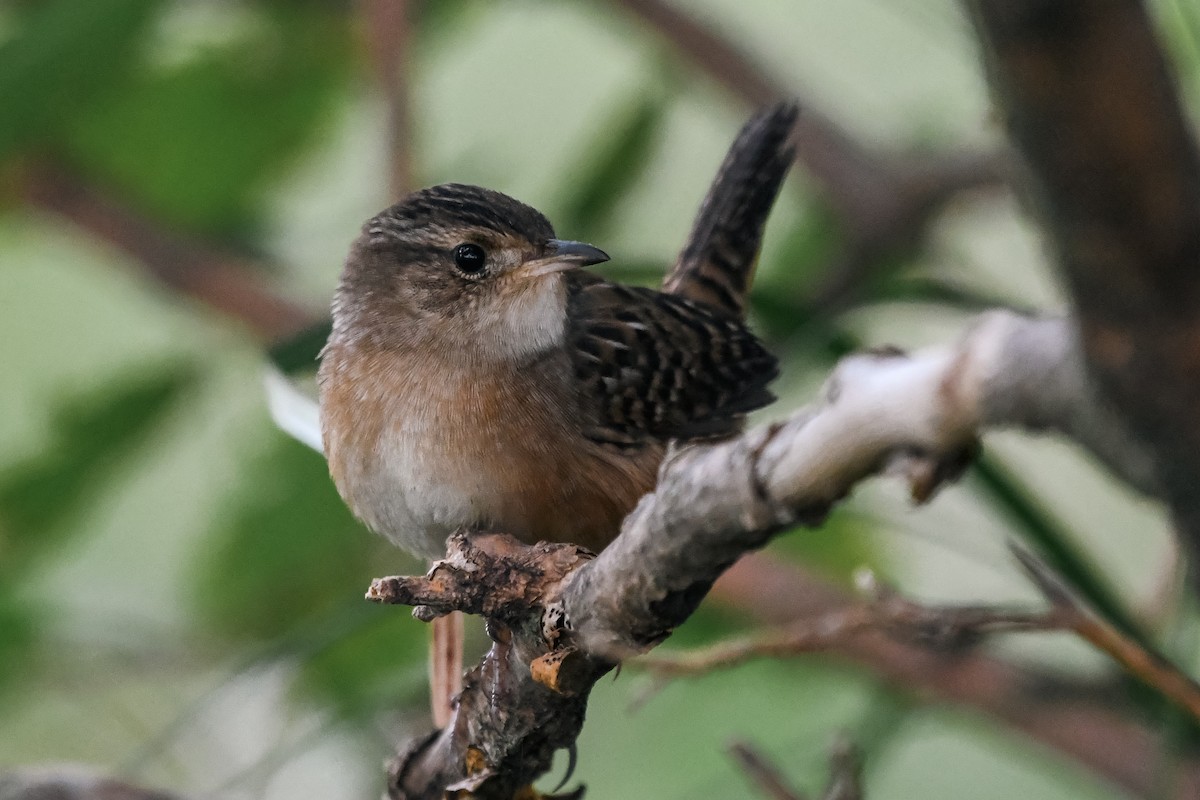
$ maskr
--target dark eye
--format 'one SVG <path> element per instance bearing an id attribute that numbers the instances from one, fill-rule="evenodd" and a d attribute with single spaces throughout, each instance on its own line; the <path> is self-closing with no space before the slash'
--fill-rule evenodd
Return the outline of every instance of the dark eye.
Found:
<path id="1" fill-rule="evenodd" d="M 465 243 L 457 246 L 454 251 L 454 258 L 458 269 L 467 274 L 478 274 L 484 270 L 486 263 L 486 254 L 481 246 L 470 243 Z"/>

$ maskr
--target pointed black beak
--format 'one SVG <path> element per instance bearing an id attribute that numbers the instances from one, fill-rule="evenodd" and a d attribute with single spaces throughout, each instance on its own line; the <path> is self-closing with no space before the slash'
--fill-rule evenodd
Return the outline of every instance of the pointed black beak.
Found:
<path id="1" fill-rule="evenodd" d="M 609 257 L 605 252 L 593 246 L 581 242 L 552 239 L 546 243 L 544 256 L 535 260 L 525 262 L 521 267 L 521 273 L 527 277 L 536 277 L 553 273 L 566 271 L 607 261 Z"/>
<path id="2" fill-rule="evenodd" d="M 546 255 L 546 260 L 551 260 L 568 263 L 580 266 L 586 266 L 608 261 L 609 257 L 605 252 L 591 245 L 576 241 L 552 239 L 547 242 Z"/>

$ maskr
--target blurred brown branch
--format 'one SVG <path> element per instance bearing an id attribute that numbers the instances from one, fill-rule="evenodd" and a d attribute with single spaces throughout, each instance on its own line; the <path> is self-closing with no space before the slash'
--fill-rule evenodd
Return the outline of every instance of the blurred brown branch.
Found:
<path id="1" fill-rule="evenodd" d="M 754 659 L 790 657 L 844 647 L 849 640 L 867 632 L 881 632 L 900 641 L 949 653 L 958 652 L 989 634 L 997 632 L 1066 630 L 1072 627 L 1070 621 L 1056 609 L 1045 611 L 1016 611 L 974 606 L 950 607 L 926 606 L 907 599 L 892 590 L 881 591 L 876 588 L 864 602 L 851 604 L 814 618 L 796 620 L 786 628 L 721 642 L 699 650 L 650 655 L 633 662 L 634 666 L 645 669 L 661 679 L 705 674 L 714 670 L 734 667 Z"/>
<path id="2" fill-rule="evenodd" d="M 1012 137 L 1026 159 L 1045 230 L 1053 242 L 1077 306 L 1088 366 L 1129 426 L 1152 451 L 1155 470 L 1194 559 L 1200 552 L 1200 365 L 1200 161 L 1173 79 L 1143 4 L 1131 0 L 1082 0 L 1068 4 L 1035 0 L 973 0 L 969 3 L 981 41 L 990 81 Z"/>
<path id="3" fill-rule="evenodd" d="M 1007 155 L 990 153 L 961 153 L 926 155 L 885 154 L 870 149 L 826 115 L 793 85 L 780 81 L 699 16 L 665 0 L 609 0 L 667 41 L 678 55 L 753 108 L 798 96 L 802 112 L 796 126 L 796 160 L 818 181 L 846 231 L 842 246 L 826 267 L 824 280 L 804 299 L 809 306 L 830 313 L 846 304 L 889 255 L 910 252 L 920 244 L 927 226 L 949 199 L 966 189 L 996 187 L 1009 180 Z"/>
<path id="4" fill-rule="evenodd" d="M 742 770 L 758 790 L 760 794 L 769 800 L 804 800 L 804 795 L 790 788 L 778 767 L 752 746 L 744 742 L 733 742 L 728 749 Z"/>
<path id="5" fill-rule="evenodd" d="M 1026 611 L 977 606 L 931 606 L 909 600 L 891 588 L 878 583 L 868 572 L 860 583 L 865 602 L 845 605 L 816 617 L 796 620 L 785 628 L 751 637 L 731 640 L 697 651 L 649 656 L 634 663 L 662 679 L 710 672 L 764 657 L 781 657 L 846 648 L 849 641 L 870 631 L 883 633 L 894 639 L 937 652 L 959 652 L 989 635 L 1022 631 L 1071 631 L 1101 650 L 1144 683 L 1162 693 L 1200 722 L 1200 685 L 1159 654 L 1148 650 L 1093 613 L 1046 565 L 1022 549 L 1014 549 L 1017 558 L 1049 604 L 1045 611 Z"/>
<path id="6" fill-rule="evenodd" d="M 28 768 L 0 774 L 0 800 L 183 800 L 178 795 L 160 790 L 150 789 L 107 776 L 87 766 L 71 764 L 62 764 L 36 768 Z"/>
<path id="7" fill-rule="evenodd" d="M 384 100 L 387 112 L 386 135 L 389 195 L 394 203 L 415 188 L 412 152 L 412 124 L 409 99 L 409 69 L 412 58 L 413 20 L 417 4 L 416 0 L 361 0 L 363 25 L 375 79 Z"/>
<path id="8" fill-rule="evenodd" d="M 258 338 L 266 342 L 287 338 L 311 325 L 319 317 L 279 294 L 257 276 L 263 272 L 251 259 L 227 252 L 219 247 L 184 237 L 137 211 L 63 167 L 43 163 L 26 168 L 21 185 L 22 196 L 30 206 L 59 215 L 97 239 L 123 252 L 154 281 L 175 292 L 197 301 L 246 326 Z"/>
<path id="9" fill-rule="evenodd" d="M 770 800 L 804 800 L 805 795 L 788 787 L 782 773 L 776 765 L 756 748 L 745 742 L 734 742 L 727 749 L 762 795 Z M 850 742 L 840 737 L 831 748 L 829 757 L 830 777 L 825 790 L 821 796 L 821 800 L 860 800 L 863 796 L 861 784 L 861 767 L 857 750 Z"/>

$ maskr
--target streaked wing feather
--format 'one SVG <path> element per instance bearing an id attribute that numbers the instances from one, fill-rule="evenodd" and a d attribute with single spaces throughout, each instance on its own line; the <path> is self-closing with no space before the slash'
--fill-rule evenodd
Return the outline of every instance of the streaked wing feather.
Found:
<path id="1" fill-rule="evenodd" d="M 643 288 L 612 284 L 590 274 L 577 273 L 572 276 L 570 350 L 585 412 L 584 431 L 592 439 L 620 446 L 634 446 L 655 440 L 708 438 L 732 434 L 740 428 L 743 415 L 774 400 L 766 385 L 779 373 L 776 360 L 741 322 L 688 299 Z"/>

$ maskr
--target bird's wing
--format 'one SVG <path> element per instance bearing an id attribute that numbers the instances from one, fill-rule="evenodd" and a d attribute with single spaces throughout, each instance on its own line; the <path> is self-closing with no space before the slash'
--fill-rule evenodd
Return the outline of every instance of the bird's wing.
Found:
<path id="1" fill-rule="evenodd" d="M 740 321 L 684 298 L 647 289 L 613 284 L 585 272 L 571 275 L 569 348 L 584 413 L 583 432 L 592 439 L 621 446 L 635 446 L 656 440 L 708 438 L 731 434 L 740 429 L 743 415 L 774 400 L 766 386 L 779 373 L 776 360 Z"/>
<path id="2" fill-rule="evenodd" d="M 723 313 L 740 318 L 744 315 L 745 299 L 761 244 L 763 228 L 793 158 L 794 145 L 793 132 L 799 112 L 795 102 L 782 102 L 766 108 L 747 122 L 731 146 L 700 208 L 685 246 L 663 284 L 663 291 L 707 305 Z"/>

